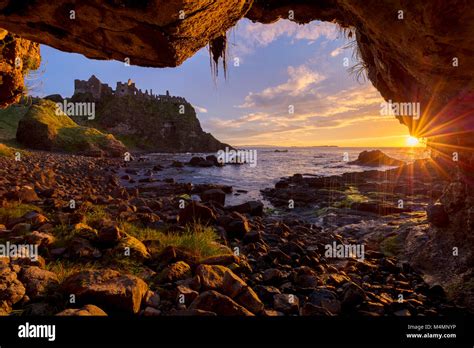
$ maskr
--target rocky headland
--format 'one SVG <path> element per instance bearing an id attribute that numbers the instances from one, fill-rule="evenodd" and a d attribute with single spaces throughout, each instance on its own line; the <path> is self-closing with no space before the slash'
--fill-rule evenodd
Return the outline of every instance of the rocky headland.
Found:
<path id="1" fill-rule="evenodd" d="M 76 117 L 77 121 L 85 126 L 93 127 L 112 134 L 122 141 L 131 149 L 152 152 L 215 152 L 231 145 L 222 143 L 209 133 L 203 131 L 193 106 L 183 97 L 171 96 L 168 91 L 163 95 L 155 95 L 152 90 L 143 91 L 135 86 L 135 83 L 130 80 L 125 83 L 118 82 L 115 90 L 103 83 L 93 75 L 89 80 L 85 81 L 76 80 L 74 93 L 71 98 L 63 98 L 57 94 L 45 98 L 64 105 L 68 103 L 75 105 L 94 103 L 94 117 Z"/>

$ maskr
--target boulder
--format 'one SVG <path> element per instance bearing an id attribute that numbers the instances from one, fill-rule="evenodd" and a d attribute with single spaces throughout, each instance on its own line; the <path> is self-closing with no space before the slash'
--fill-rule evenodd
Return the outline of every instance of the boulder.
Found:
<path id="1" fill-rule="evenodd" d="M 110 226 L 102 228 L 99 232 L 98 235 L 98 241 L 101 245 L 105 247 L 109 247 L 114 246 L 119 242 L 123 235 L 123 232 L 118 228 L 120 227 L 113 225 L 115 226 Z"/>
<path id="2" fill-rule="evenodd" d="M 262 202 L 258 201 L 249 201 L 242 204 L 233 206 L 230 206 L 226 208 L 229 211 L 234 211 L 243 214 L 249 214 L 253 216 L 262 216 L 264 206 Z"/>
<path id="3" fill-rule="evenodd" d="M 224 228 L 229 238 L 233 238 L 242 239 L 250 230 L 248 219 L 242 214 L 234 212 L 229 216 L 228 215 L 226 220 L 219 220 L 223 222 Z"/>
<path id="4" fill-rule="evenodd" d="M 350 283 L 346 283 L 343 291 L 342 308 L 352 308 L 363 302 L 367 297 L 364 290 L 358 285 L 357 284 L 353 282 L 348 282 Z"/>
<path id="5" fill-rule="evenodd" d="M 25 235 L 24 240 L 26 243 L 30 244 L 34 244 L 43 247 L 47 247 L 51 245 L 55 242 L 55 237 L 52 235 L 48 233 L 33 231 L 32 233 Z"/>
<path id="6" fill-rule="evenodd" d="M 196 270 L 196 273 L 201 280 L 201 285 L 204 290 L 216 290 L 228 296 L 233 299 L 238 303 L 254 313 L 258 313 L 262 311 L 264 306 L 256 293 L 239 277 L 226 267 L 217 265 L 199 265 Z"/>
<path id="7" fill-rule="evenodd" d="M 357 160 L 347 163 L 352 165 L 369 166 L 400 166 L 405 164 L 405 162 L 392 158 L 388 156 L 379 150 L 372 150 L 370 151 L 364 151 L 359 154 Z"/>
<path id="8" fill-rule="evenodd" d="M 62 291 L 68 296 L 74 294 L 78 303 L 87 303 L 94 304 L 104 309 L 108 312 L 115 312 L 138 313 L 142 302 L 148 290 L 147 284 L 142 280 L 134 275 L 122 274 L 117 271 L 109 269 L 102 269 L 100 270 L 87 270 L 76 273 L 66 278 L 61 286 Z"/>
<path id="9" fill-rule="evenodd" d="M 107 316 L 107 313 L 105 312 L 100 308 L 94 305 L 88 304 L 78 309 L 76 309 L 68 308 L 56 314 L 56 316 Z"/>
<path id="10" fill-rule="evenodd" d="M 307 302 L 314 306 L 318 307 L 323 308 L 322 312 L 326 311 L 333 315 L 338 315 L 341 311 L 341 303 L 338 299 L 336 294 L 332 291 L 327 289 L 320 288 L 315 290 L 310 294 Z M 314 312 L 319 309 L 313 308 L 308 307 L 307 312 L 313 311 Z"/>
<path id="11" fill-rule="evenodd" d="M 162 283 L 170 282 L 174 282 L 180 280 L 182 280 L 191 277 L 191 268 L 188 264 L 183 261 L 179 261 L 169 265 L 162 271 L 158 277 L 158 281 Z"/>
<path id="12" fill-rule="evenodd" d="M 30 186 L 24 186 L 15 191 L 12 191 L 6 194 L 6 198 L 13 200 L 17 200 L 21 202 L 28 203 L 39 201 L 40 199 L 34 189 Z"/>
<path id="13" fill-rule="evenodd" d="M 0 314 L 8 314 L 12 309 L 11 307 L 18 302 L 25 296 L 26 290 L 23 284 L 18 280 L 17 275 L 12 269 L 8 263 L 8 260 L 5 258 L 0 258 Z"/>
<path id="14" fill-rule="evenodd" d="M 209 202 L 213 201 L 218 203 L 224 207 L 225 203 L 226 196 L 225 192 L 219 189 L 209 189 L 211 190 L 207 190 L 202 193 L 201 194 L 201 198 L 203 202 Z"/>
<path id="15" fill-rule="evenodd" d="M 34 299 L 43 297 L 47 295 L 49 291 L 56 288 L 59 284 L 58 276 L 54 273 L 40 268 L 36 266 L 30 266 L 28 267 L 22 268 L 19 274 L 19 278 L 26 288 L 26 293 L 30 299 Z"/>
<path id="16" fill-rule="evenodd" d="M 274 306 L 275 310 L 282 312 L 286 314 L 297 314 L 299 310 L 299 299 L 296 295 L 290 294 L 277 294 L 275 295 L 274 296 Z"/>
<path id="17" fill-rule="evenodd" d="M 50 150 L 71 152 L 96 157 L 104 155 L 112 157 L 120 157 L 127 151 L 125 146 L 112 135 L 103 133 L 93 128 L 84 127 L 77 124 L 66 114 L 57 114 L 57 107 L 55 103 L 49 100 L 42 100 L 38 103 L 32 105 L 19 122 L 16 135 L 17 141 L 27 147 L 38 150 Z"/>
<path id="18" fill-rule="evenodd" d="M 122 237 L 114 249 L 118 255 L 122 255 L 126 257 L 130 257 L 134 259 L 142 261 L 150 258 L 150 255 L 145 245 L 141 241 L 134 237 L 126 234 L 123 238 Z"/>
<path id="19" fill-rule="evenodd" d="M 202 204 L 193 201 L 188 204 L 185 208 L 180 211 L 178 218 L 181 225 L 184 225 L 197 222 L 205 224 L 210 223 L 216 223 L 216 213 L 210 208 Z"/>

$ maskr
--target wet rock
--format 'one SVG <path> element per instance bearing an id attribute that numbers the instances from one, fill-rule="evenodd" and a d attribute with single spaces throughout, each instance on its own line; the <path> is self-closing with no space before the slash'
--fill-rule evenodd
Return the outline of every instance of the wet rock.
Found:
<path id="1" fill-rule="evenodd" d="M 177 168 L 181 168 L 185 166 L 184 165 L 182 162 L 178 161 L 173 161 L 171 165 L 171 167 Z"/>
<path id="2" fill-rule="evenodd" d="M 249 214 L 253 216 L 262 216 L 263 212 L 263 208 L 264 206 L 262 202 L 258 201 L 248 201 L 248 202 L 238 205 L 226 207 L 228 211 L 234 211 L 243 214 Z"/>
<path id="3" fill-rule="evenodd" d="M 229 297 L 219 293 L 213 290 L 209 290 L 202 293 L 191 303 L 189 309 L 194 310 L 203 310 L 209 312 L 213 312 L 218 315 L 227 316 L 251 316 L 255 315 L 245 308 L 234 301 Z"/>
<path id="4" fill-rule="evenodd" d="M 202 193 L 201 192 L 201 197 L 202 201 L 206 202 L 210 202 L 213 201 L 218 203 L 224 207 L 225 203 L 226 196 L 225 192 L 219 189 L 209 189 L 211 190 L 207 190 Z"/>
<path id="5" fill-rule="evenodd" d="M 397 214 L 410 211 L 409 209 L 401 208 L 388 204 L 379 202 L 356 202 L 351 204 L 350 208 L 353 210 L 372 213 L 380 215 L 386 215 Z"/>
<path id="6" fill-rule="evenodd" d="M 211 167 L 215 165 L 213 161 L 212 160 L 208 160 L 202 157 L 192 157 L 188 164 L 191 166 L 207 167 Z"/>
<path id="7" fill-rule="evenodd" d="M 62 291 L 67 295 L 74 294 L 77 302 L 94 304 L 104 309 L 108 312 L 117 312 L 138 313 L 142 302 L 148 290 L 147 284 L 139 278 L 132 275 L 122 274 L 116 271 L 108 269 L 102 270 L 89 270 L 76 273 L 66 278 L 61 286 Z"/>
<path id="8" fill-rule="evenodd" d="M 221 166 L 224 164 L 219 163 L 218 158 L 214 155 L 210 155 L 206 156 L 206 161 L 212 162 L 214 166 Z"/>
<path id="9" fill-rule="evenodd" d="M 107 316 L 107 313 L 105 312 L 100 308 L 94 305 L 88 304 L 78 309 L 71 309 L 73 308 L 66 309 L 56 314 L 58 316 Z"/>
<path id="10" fill-rule="evenodd" d="M 379 150 L 374 150 L 370 151 L 364 151 L 359 154 L 357 160 L 347 163 L 352 165 L 373 166 L 384 166 L 382 165 L 391 166 L 400 166 L 406 163 L 405 162 L 392 158 L 388 156 Z"/>
<path id="11" fill-rule="evenodd" d="M 19 274 L 19 278 L 26 288 L 26 293 L 30 299 L 35 299 L 46 296 L 48 292 L 54 290 L 59 284 L 58 276 L 54 273 L 40 268 L 36 266 L 31 266 L 23 268 Z"/>
<path id="12" fill-rule="evenodd" d="M 275 188 L 278 189 L 285 189 L 289 187 L 289 185 L 288 181 L 280 180 L 282 181 L 278 181 L 275 185 Z"/>
<path id="13" fill-rule="evenodd" d="M 179 216 L 179 224 L 184 225 L 197 222 L 205 224 L 208 223 L 216 223 L 216 214 L 212 209 L 205 206 L 199 203 L 195 202 L 190 202 L 185 208 L 180 211 Z"/>

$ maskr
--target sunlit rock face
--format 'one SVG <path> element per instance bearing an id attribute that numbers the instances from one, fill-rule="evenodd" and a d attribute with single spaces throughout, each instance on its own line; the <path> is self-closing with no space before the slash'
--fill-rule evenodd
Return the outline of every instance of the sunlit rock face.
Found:
<path id="1" fill-rule="evenodd" d="M 247 11 L 251 2 L 244 0 L 109 0 L 91 0 L 73 1 L 67 0 L 37 1 L 2 0 L 0 4 L 0 19 L 1 27 L 18 34 L 27 39 L 54 47 L 63 51 L 80 53 L 90 58 L 99 59 L 115 59 L 135 65 L 158 67 L 173 67 L 180 64 L 213 39 L 225 32 L 237 22 Z"/>
<path id="2" fill-rule="evenodd" d="M 21 96 L 25 94 L 24 77 L 30 70 L 38 69 L 40 64 L 40 55 L 39 44 L 20 38 L 16 35 L 8 32 L 0 28 L 0 107 L 5 107 L 19 101 Z"/>
<path id="3" fill-rule="evenodd" d="M 400 115 L 399 120 L 408 126 L 412 135 L 427 138 L 431 144 L 449 153 L 454 148 L 462 149 L 464 162 L 469 160 L 470 152 L 464 149 L 473 145 L 474 51 L 474 9 L 468 2 L 382 0 L 216 0 L 153 0 L 143 1 L 121 0 L 84 0 L 73 4 L 70 0 L 34 1 L 0 0 L 0 19 L 2 27 L 27 39 L 52 46 L 64 51 L 78 52 L 90 58 L 119 60 L 135 65 L 158 67 L 177 66 L 209 43 L 218 40 L 244 16 L 254 21 L 269 23 L 285 18 L 304 24 L 314 20 L 333 21 L 344 27 L 354 27 L 362 61 L 361 65 L 368 73 L 368 77 L 386 100 L 398 103 L 420 103 L 422 115 L 416 119 L 411 115 Z M 1 94 L 3 106 L 12 100 Z"/>

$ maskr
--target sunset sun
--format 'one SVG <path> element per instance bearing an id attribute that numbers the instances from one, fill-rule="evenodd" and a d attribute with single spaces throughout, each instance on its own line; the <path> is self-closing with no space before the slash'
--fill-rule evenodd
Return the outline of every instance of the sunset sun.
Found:
<path id="1" fill-rule="evenodd" d="M 419 139 L 415 137 L 409 136 L 407 136 L 406 141 L 406 145 L 410 147 L 414 147 L 419 145 L 420 143 Z"/>

